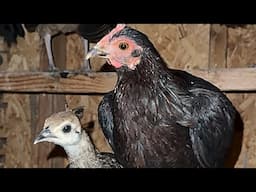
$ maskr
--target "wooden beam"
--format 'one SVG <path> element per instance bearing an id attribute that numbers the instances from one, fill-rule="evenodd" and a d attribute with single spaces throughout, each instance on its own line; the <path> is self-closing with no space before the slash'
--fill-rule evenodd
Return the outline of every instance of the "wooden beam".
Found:
<path id="1" fill-rule="evenodd" d="M 90 75 L 86 75 L 71 73 L 67 73 L 64 78 L 60 73 L 36 72 L 30 72 L 10 73 L 0 72 L 0 92 L 24 92 L 33 93 L 31 92 L 40 93 L 65 93 L 86 94 L 91 93 L 96 94 L 100 94 L 105 93 L 113 89 L 117 79 L 116 73 L 111 72 L 91 73 Z M 234 68 L 232 69 L 218 69 L 210 71 L 204 70 L 193 70 L 187 71 L 194 75 L 198 76 L 212 83 L 218 87 L 223 91 L 256 91 L 256 68 Z"/>
<path id="2" fill-rule="evenodd" d="M 197 70 L 189 71 L 189 72 L 210 82 L 216 86 L 223 91 L 239 91 L 241 92 L 256 91 L 256 68 L 220 68 L 213 70 L 209 71 L 205 70 Z"/>
<path id="3" fill-rule="evenodd" d="M 116 81 L 115 74 L 111 73 L 96 73 L 89 76 L 79 74 L 75 75 L 69 74 L 68 77 L 62 77 L 58 73 L 38 72 L 30 72 L 12 73 L 8 73 L 0 72 L 0 92 L 19 92 L 52 93 L 104 93 L 110 91 L 113 87 Z"/>

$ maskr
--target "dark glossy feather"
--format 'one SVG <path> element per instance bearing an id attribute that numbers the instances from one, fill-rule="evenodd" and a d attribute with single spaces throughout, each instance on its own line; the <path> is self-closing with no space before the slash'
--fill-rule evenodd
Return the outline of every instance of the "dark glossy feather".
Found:
<path id="1" fill-rule="evenodd" d="M 9 47 L 10 47 L 12 43 L 17 43 L 17 38 L 20 37 L 24 37 L 25 33 L 23 28 L 21 24 L 0 24 L 0 36 L 2 36 Z"/>
<path id="2" fill-rule="evenodd" d="M 113 121 L 113 111 L 112 113 L 113 107 L 113 102 L 112 104 L 113 98 L 113 91 L 105 95 L 99 105 L 98 110 L 98 119 L 104 134 L 113 150 L 115 149 L 113 141 L 113 130 L 114 126 Z"/>
<path id="3" fill-rule="evenodd" d="M 116 25 L 117 24 L 80 24 L 78 28 L 78 32 L 83 38 L 87 39 L 91 42 L 94 43 L 98 42 L 101 38 L 111 31 Z"/>

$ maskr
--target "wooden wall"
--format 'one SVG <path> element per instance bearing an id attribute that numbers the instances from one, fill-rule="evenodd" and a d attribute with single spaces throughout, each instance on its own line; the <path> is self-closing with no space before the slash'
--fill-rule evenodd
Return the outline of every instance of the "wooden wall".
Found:
<path id="1" fill-rule="evenodd" d="M 42 128 L 43 120 L 52 113 L 59 111 L 64 109 L 64 103 L 66 102 L 72 107 L 76 107 L 82 105 L 86 106 L 87 112 L 83 119 L 84 126 L 93 120 L 94 126 L 90 131 L 93 140 L 97 147 L 101 151 L 111 151 L 105 140 L 97 121 L 97 107 L 102 97 L 98 95 L 74 94 L 67 94 L 9 93 L 2 93 L 0 96 L 0 104 L 3 103 L 7 104 L 0 106 L 0 137 L 6 137 L 7 141 L 5 149 L 5 162 L 4 167 L 63 167 L 66 165 L 65 154 L 60 148 L 48 143 L 41 143 L 33 146 L 33 141 L 35 137 Z M 255 51 L 256 29 L 256 25 L 248 25 L 244 28 L 228 28 L 224 25 L 196 24 L 149 24 L 131 24 L 131 26 L 145 32 L 164 58 L 168 63 L 169 67 L 190 70 L 227 68 L 250 67 L 255 64 L 256 56 Z M 236 107 L 242 117 L 243 125 L 239 124 L 236 134 L 235 147 L 231 154 L 230 162 L 235 160 L 235 167 L 256 167 L 256 129 L 255 125 L 256 107 L 256 98 L 254 92 L 245 92 L 241 93 L 226 93 Z M 47 63 L 45 48 L 37 33 L 28 33 L 25 39 L 20 38 L 17 45 L 9 49 L 4 43 L 0 41 L 0 53 L 4 60 L 0 67 L 0 71 L 16 72 L 27 71 L 46 71 Z M 78 70 L 82 67 L 84 55 L 82 42 L 78 35 L 73 34 L 68 36 L 60 35 L 53 40 L 54 54 L 57 64 L 60 69 Z M 103 59 L 92 59 L 93 70 L 98 71 L 105 62 Z"/>

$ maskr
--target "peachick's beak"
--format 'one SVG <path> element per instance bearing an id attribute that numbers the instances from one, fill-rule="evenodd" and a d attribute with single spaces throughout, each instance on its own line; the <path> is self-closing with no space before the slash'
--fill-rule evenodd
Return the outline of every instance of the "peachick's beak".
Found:
<path id="1" fill-rule="evenodd" d="M 106 58 L 108 54 L 103 50 L 100 49 L 96 46 L 94 47 L 88 52 L 86 56 L 86 60 L 90 59 L 91 58 L 96 56 L 104 58 Z"/>
<path id="2" fill-rule="evenodd" d="M 46 141 L 47 138 L 54 137 L 49 129 L 43 129 L 39 134 L 35 140 L 34 139 L 34 144 L 36 144 L 40 142 Z"/>

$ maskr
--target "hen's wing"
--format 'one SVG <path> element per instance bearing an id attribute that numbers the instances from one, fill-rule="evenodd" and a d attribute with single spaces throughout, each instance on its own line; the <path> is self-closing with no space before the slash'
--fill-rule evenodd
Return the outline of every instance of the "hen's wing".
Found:
<path id="1" fill-rule="evenodd" d="M 208 90 L 204 90 L 199 92 L 197 97 L 194 101 L 193 108 L 194 106 L 193 116 L 197 116 L 197 126 L 190 129 L 190 135 L 194 152 L 198 159 L 200 163 L 203 167 L 220 167 L 224 166 L 225 156 L 228 150 L 229 145 L 230 145 L 233 133 L 234 121 L 235 115 L 235 111 L 231 104 L 220 94 L 206 91 Z"/>
<path id="2" fill-rule="evenodd" d="M 177 72 L 176 74 L 184 79 L 187 89 L 190 94 L 190 99 L 182 101 L 190 114 L 186 116 L 191 118 L 189 128 L 189 132 L 192 143 L 192 147 L 195 154 L 198 160 L 202 167 L 219 167 L 224 165 L 224 159 L 231 142 L 233 134 L 233 130 L 236 112 L 236 111 L 232 104 L 222 92 L 217 88 L 208 82 L 200 78 L 195 77 L 188 73 L 184 72 Z"/>
<path id="3" fill-rule="evenodd" d="M 99 105 L 98 110 L 98 119 L 104 134 L 109 143 L 113 150 L 115 149 L 113 141 L 113 130 L 114 126 L 113 117 L 113 103 L 112 105 L 113 99 L 113 92 L 110 92 L 105 95 Z"/>

